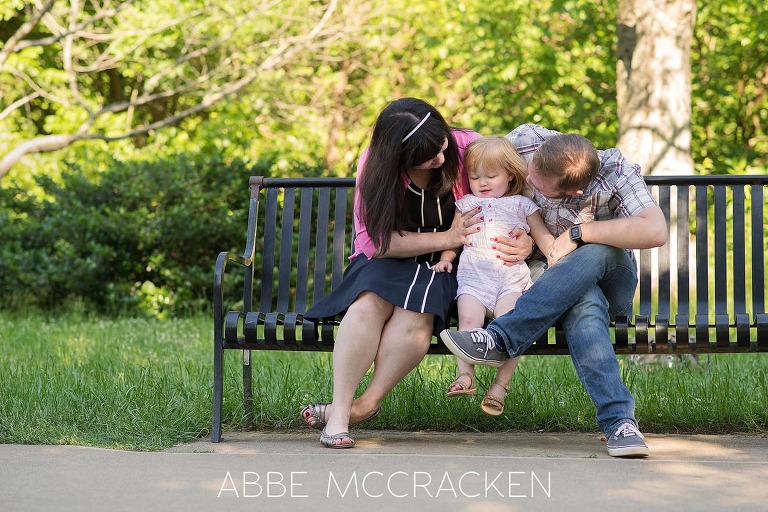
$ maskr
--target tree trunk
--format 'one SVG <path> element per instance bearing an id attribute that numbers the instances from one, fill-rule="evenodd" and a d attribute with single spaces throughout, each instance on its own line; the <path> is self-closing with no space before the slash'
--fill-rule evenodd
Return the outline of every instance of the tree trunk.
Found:
<path id="1" fill-rule="evenodd" d="M 618 26 L 617 95 L 619 126 L 619 140 L 617 146 L 630 161 L 640 164 L 644 174 L 693 174 L 693 161 L 691 155 L 691 79 L 690 52 L 696 16 L 696 0 L 618 0 Z"/>

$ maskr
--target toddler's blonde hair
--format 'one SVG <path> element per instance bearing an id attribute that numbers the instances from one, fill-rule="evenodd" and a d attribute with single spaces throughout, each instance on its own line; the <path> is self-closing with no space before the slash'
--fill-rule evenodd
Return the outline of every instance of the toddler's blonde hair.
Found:
<path id="1" fill-rule="evenodd" d="M 465 154 L 465 166 L 468 173 L 481 167 L 487 168 L 491 166 L 504 170 L 511 178 L 506 195 L 516 195 L 525 194 L 527 187 L 527 165 L 512 142 L 504 136 L 486 136 L 473 140 L 467 148 Z"/>

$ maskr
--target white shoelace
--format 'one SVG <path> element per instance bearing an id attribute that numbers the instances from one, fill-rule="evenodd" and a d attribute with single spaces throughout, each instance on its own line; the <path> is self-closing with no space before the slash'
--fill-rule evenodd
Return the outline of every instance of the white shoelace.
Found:
<path id="1" fill-rule="evenodd" d="M 486 345 L 485 349 L 484 356 L 487 356 L 488 352 L 492 349 L 496 348 L 495 340 L 493 338 L 485 329 L 480 328 L 476 328 L 470 331 L 470 335 L 473 342 L 480 345 L 484 344 Z"/>
<path id="2" fill-rule="evenodd" d="M 613 437 L 617 439 L 620 435 L 625 438 L 634 436 L 638 436 L 642 439 L 644 439 L 643 434 L 632 424 L 627 422 L 622 424 L 616 431 Z"/>

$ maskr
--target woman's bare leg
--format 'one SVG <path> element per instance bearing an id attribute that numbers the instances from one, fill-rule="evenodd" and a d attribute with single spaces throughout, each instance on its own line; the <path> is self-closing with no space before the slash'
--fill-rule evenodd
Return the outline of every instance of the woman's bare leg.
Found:
<path id="1" fill-rule="evenodd" d="M 362 395 L 356 400 L 354 405 L 370 413 L 376 410 L 385 396 L 411 371 L 422 361 L 428 350 L 432 339 L 434 315 L 414 312 L 396 307 L 392 316 L 385 326 L 374 364 L 374 370 L 370 383 Z"/>
<path id="2" fill-rule="evenodd" d="M 333 399 L 332 408 L 326 411 L 327 420 L 326 433 L 331 434 L 348 431 L 352 404 L 357 387 L 373 362 L 378 351 L 383 330 L 386 323 L 392 316 L 395 307 L 372 292 L 364 292 L 350 305 L 339 326 L 333 350 Z"/>

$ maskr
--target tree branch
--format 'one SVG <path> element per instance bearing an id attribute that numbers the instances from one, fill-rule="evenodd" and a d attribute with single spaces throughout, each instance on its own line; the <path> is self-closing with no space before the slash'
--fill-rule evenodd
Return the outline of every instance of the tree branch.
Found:
<path id="1" fill-rule="evenodd" d="M 79 141 L 90 140 L 99 140 L 110 142 L 138 136 L 175 124 L 186 118 L 206 110 L 220 101 L 225 97 L 236 93 L 244 88 L 256 78 L 255 72 L 251 72 L 235 82 L 230 83 L 220 89 L 208 94 L 197 104 L 162 120 L 139 127 L 118 135 L 107 135 L 99 133 L 87 133 L 88 129 L 93 125 L 93 121 L 101 114 L 115 111 L 115 108 L 106 108 L 84 123 L 75 134 L 50 135 L 39 137 L 23 142 L 3 157 L 0 161 L 0 179 L 22 158 L 27 154 L 49 152 L 65 148 Z M 120 105 L 126 109 L 131 106 L 133 102 Z"/>
<path id="2" fill-rule="evenodd" d="M 95 15 L 82 22 L 67 29 L 60 26 L 61 32 L 55 35 L 35 40 L 31 40 L 21 41 L 16 47 L 14 51 L 18 52 L 30 47 L 41 46 L 48 46 L 56 43 L 66 37 L 79 34 L 83 29 L 104 19 L 110 19 L 135 2 L 135 0 L 126 0 L 116 7 L 108 10 L 101 10 Z M 49 4 L 48 10 L 39 17 L 41 18 L 51 9 Z M 48 0 L 51 6 L 56 0 Z M 36 23 L 40 21 L 39 18 Z"/>
<path id="3" fill-rule="evenodd" d="M 33 28 L 34 24 L 15 34 L 14 46 L 2 49 L 9 54 L 31 46 L 61 45 L 60 68 L 50 75 L 36 74 L 29 76 L 21 70 L 10 70 L 13 75 L 20 76 L 31 90 L 17 89 L 18 97 L 0 113 L 0 120 L 6 119 L 15 111 L 39 98 L 47 98 L 59 112 L 76 106 L 77 111 L 67 114 L 69 119 L 87 118 L 69 129 L 74 133 L 37 135 L 21 142 L 0 158 L 0 179 L 26 155 L 60 150 L 80 141 L 95 140 L 110 142 L 149 134 L 207 110 L 224 99 L 243 90 L 264 72 L 284 67 L 303 52 L 309 62 L 324 61 L 324 50 L 359 27 L 369 13 L 362 14 L 357 8 L 341 13 L 338 0 L 329 0 L 317 9 L 313 6 L 310 19 L 303 11 L 290 12 L 272 11 L 283 8 L 284 0 L 255 1 L 252 8 L 241 9 L 228 7 L 218 12 L 200 11 L 189 12 L 144 31 L 135 30 L 134 26 L 123 27 L 116 18 L 113 31 L 101 33 L 96 21 L 110 19 L 135 0 L 126 0 L 109 9 L 99 10 L 109 1 L 93 2 L 97 12 L 85 21 L 77 21 L 83 13 L 77 2 L 73 2 L 68 13 L 50 11 L 54 0 L 48 0 L 28 23 L 43 21 L 54 36 L 25 42 L 21 41 Z M 165 38 L 167 29 L 173 29 L 171 46 L 176 52 L 165 66 L 151 61 L 136 60 L 155 35 Z M 104 82 L 114 78 L 118 81 L 125 76 L 125 83 L 118 82 L 113 85 L 119 88 L 118 101 L 105 102 Z M 243 27 L 250 27 L 253 20 L 258 28 L 255 37 L 243 35 Z M 261 18 L 278 21 L 276 29 L 265 30 Z M 118 70 L 102 78 L 98 75 L 111 69 Z M 295 30 L 298 23 L 308 25 L 302 30 Z M 89 26 L 96 26 L 92 33 L 83 30 Z M 229 30 L 225 28 L 233 19 L 237 19 Z M 121 120 L 110 117 L 123 114 Z M 101 89 L 92 85 L 101 82 Z"/>
<path id="4" fill-rule="evenodd" d="M 30 19 L 19 28 L 14 35 L 9 38 L 0 52 L 0 72 L 2 72 L 5 62 L 10 55 L 21 50 L 21 40 L 32 31 L 46 13 L 49 12 L 56 0 L 47 0 L 47 2 L 34 11 Z"/>
<path id="5" fill-rule="evenodd" d="M 33 93 L 18 99 L 6 107 L 0 114 L 0 122 L 4 119 L 14 111 L 22 106 L 27 104 L 41 96 L 40 92 L 33 92 Z"/>

